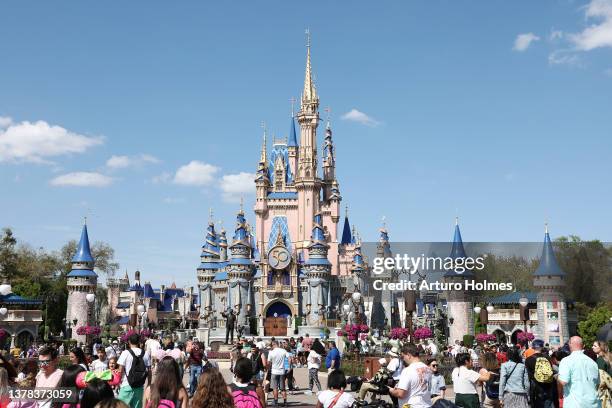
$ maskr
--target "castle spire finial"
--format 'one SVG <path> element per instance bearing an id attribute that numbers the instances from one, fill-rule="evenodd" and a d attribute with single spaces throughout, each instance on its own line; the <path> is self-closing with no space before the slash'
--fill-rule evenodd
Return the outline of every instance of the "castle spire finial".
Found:
<path id="1" fill-rule="evenodd" d="M 326 128 L 329 129 L 330 129 L 331 125 L 330 126 L 331 114 L 331 109 L 328 105 L 324 110 L 325 110 L 327 116 L 326 119 L 327 125 L 326 123 Z"/>
<path id="2" fill-rule="evenodd" d="M 292 96 L 290 99 L 291 107 L 291 117 L 293 118 L 295 115 L 295 106 L 296 98 Z"/>
<path id="3" fill-rule="evenodd" d="M 548 224 L 547 220 L 544 224 L 545 228 L 545 233 L 548 234 Z"/>
<path id="4" fill-rule="evenodd" d="M 316 90 L 312 79 L 311 64 L 311 56 L 310 52 L 311 46 L 311 36 L 310 31 L 307 27 L 306 31 L 307 45 L 307 56 L 305 77 L 303 94 L 302 95 L 302 102 L 311 102 L 317 99 L 316 96 Z"/>
<path id="5" fill-rule="evenodd" d="M 87 224 L 87 216 L 84 216 L 84 221 L 83 222 L 86 227 Z"/>
<path id="6" fill-rule="evenodd" d="M 244 199 L 242 195 L 240 198 L 240 214 L 244 214 Z"/>
<path id="7" fill-rule="evenodd" d="M 260 163 L 265 163 L 267 159 L 267 130 L 265 121 L 261 121 L 261 127 L 263 130 L 263 138 L 261 152 Z"/>
<path id="8" fill-rule="evenodd" d="M 455 218 L 455 225 L 458 225 L 459 223 L 459 218 L 457 215 Z"/>
<path id="9" fill-rule="evenodd" d="M 213 210 L 211 206 L 209 209 L 209 223 L 212 223 L 213 221 Z"/>

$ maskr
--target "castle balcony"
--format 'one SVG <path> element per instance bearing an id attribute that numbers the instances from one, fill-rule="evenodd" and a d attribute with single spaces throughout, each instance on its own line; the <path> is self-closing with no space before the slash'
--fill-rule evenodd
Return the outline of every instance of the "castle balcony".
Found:
<path id="1" fill-rule="evenodd" d="M 294 291 L 291 285 L 284 285 L 280 283 L 277 283 L 272 285 L 268 285 L 264 287 L 264 291 L 269 294 L 280 294 L 278 295 L 290 294 Z"/>
<path id="2" fill-rule="evenodd" d="M 34 322 L 38 323 L 42 322 L 42 310 L 15 310 L 9 309 L 7 314 L 3 316 L 0 316 L 0 327 L 4 324 L 20 322 Z"/>

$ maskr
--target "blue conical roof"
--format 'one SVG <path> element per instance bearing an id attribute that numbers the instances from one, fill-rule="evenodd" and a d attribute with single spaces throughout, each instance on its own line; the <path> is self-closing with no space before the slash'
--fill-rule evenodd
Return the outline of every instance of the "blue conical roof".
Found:
<path id="1" fill-rule="evenodd" d="M 242 210 L 238 212 L 236 222 L 236 227 L 233 239 L 233 245 L 240 243 L 244 245 L 249 245 L 250 241 L 248 233 L 246 226 L 246 220 Z"/>
<path id="2" fill-rule="evenodd" d="M 325 242 L 325 237 L 323 228 L 322 223 L 322 218 L 320 213 L 317 213 L 314 217 L 313 223 L 313 227 L 312 232 L 311 241 L 316 242 Z"/>
<path id="3" fill-rule="evenodd" d="M 204 245 L 202 247 L 202 257 L 209 258 L 219 258 L 219 248 L 217 240 L 217 237 L 215 232 L 214 223 L 211 221 L 208 226 Z"/>
<path id="4" fill-rule="evenodd" d="M 465 258 L 466 255 L 461 235 L 460 229 L 458 224 L 456 224 L 454 234 L 453 243 L 450 256 L 452 258 Z"/>
<path id="5" fill-rule="evenodd" d="M 348 215 L 345 216 L 345 217 L 341 240 L 340 244 L 342 245 L 346 245 L 352 243 L 352 237 L 349 220 L 348 219 Z"/>
<path id="6" fill-rule="evenodd" d="M 361 252 L 361 248 L 360 244 L 358 244 L 355 249 L 354 255 L 353 258 L 353 270 L 363 270 L 364 268 L 364 262 L 363 257 Z"/>
<path id="7" fill-rule="evenodd" d="M 91 254 L 90 245 L 88 235 L 87 226 L 88 225 L 84 224 L 82 230 L 80 241 L 78 245 L 77 250 L 72 260 L 73 263 L 93 263 L 94 259 Z"/>
<path id="8" fill-rule="evenodd" d="M 548 231 L 546 231 L 544 241 L 540 263 L 538 267 L 534 273 L 534 276 L 565 276 L 565 273 L 558 264 L 556 258 L 550 238 Z"/>
<path id="9" fill-rule="evenodd" d="M 298 146 L 297 141 L 295 123 L 294 117 L 292 115 L 291 120 L 290 132 L 289 134 L 287 147 L 296 147 Z"/>

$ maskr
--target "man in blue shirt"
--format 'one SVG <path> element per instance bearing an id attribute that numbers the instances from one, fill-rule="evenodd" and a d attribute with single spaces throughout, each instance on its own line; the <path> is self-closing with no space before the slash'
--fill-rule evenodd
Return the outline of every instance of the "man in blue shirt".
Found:
<path id="1" fill-rule="evenodd" d="M 596 363 L 590 358 L 583 353 L 583 341 L 578 335 L 571 338 L 569 343 L 571 354 L 562 360 L 559 366 L 559 373 L 558 380 L 563 385 L 564 399 L 564 408 L 597 408 L 601 406 L 597 396 L 597 390 L 599 383 L 599 371 Z"/>
<path id="2" fill-rule="evenodd" d="M 334 341 L 329 341 L 329 350 L 326 357 L 326 367 L 328 368 L 328 372 L 331 372 L 335 370 L 340 368 L 340 361 L 341 359 L 339 350 L 337 349 Z"/>

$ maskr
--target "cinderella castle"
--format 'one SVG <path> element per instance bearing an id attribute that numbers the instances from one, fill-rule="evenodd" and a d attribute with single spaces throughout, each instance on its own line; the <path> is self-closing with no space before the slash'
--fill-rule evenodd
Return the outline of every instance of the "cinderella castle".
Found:
<path id="1" fill-rule="evenodd" d="M 274 139 L 270 150 L 265 130 L 254 184 L 256 195 L 254 227 L 249 224 L 242 208 L 238 212 L 233 236 L 228 243 L 225 230 L 217 231 L 212 218 L 209 223 L 197 273 L 200 305 L 200 329 L 215 338 L 223 332 L 224 316 L 231 310 L 235 315 L 238 328 L 244 332 L 271 335 L 287 335 L 288 331 L 313 332 L 318 335 L 321 327 L 335 326 L 335 320 L 343 314 L 357 323 L 364 313 L 364 300 L 361 294 L 366 268 L 359 244 L 345 214 L 342 232 L 339 236 L 340 206 L 342 199 L 336 174 L 335 150 L 329 119 L 326 126 L 322 154 L 319 153 L 317 137 L 320 119 L 318 94 L 312 78 L 310 44 L 307 49 L 305 76 L 299 112 L 291 117 L 288 135 L 281 140 Z"/>

